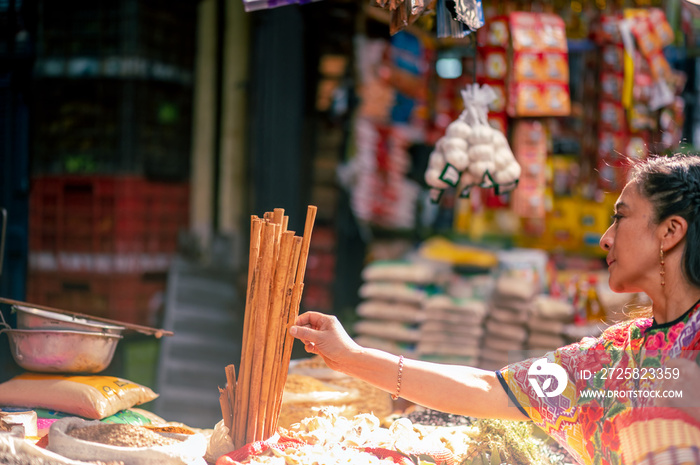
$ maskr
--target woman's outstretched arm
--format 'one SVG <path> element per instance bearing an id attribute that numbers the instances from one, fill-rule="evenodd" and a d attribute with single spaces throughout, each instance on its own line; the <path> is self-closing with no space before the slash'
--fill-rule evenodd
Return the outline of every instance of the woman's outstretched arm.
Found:
<path id="1" fill-rule="evenodd" d="M 465 366 L 441 364 L 408 359 L 404 359 L 401 376 L 400 396 L 410 401 L 432 409 L 455 414 L 484 418 L 523 420 L 528 419 L 509 399 L 494 372 Z M 294 327 L 290 329 L 292 335 L 303 342 L 307 351 L 321 356 L 330 368 L 365 381 L 392 394 L 396 393 L 399 368 L 399 357 L 379 350 L 361 347 L 349 337 L 340 323 L 334 316 L 313 312 L 306 312 L 299 316 Z"/>

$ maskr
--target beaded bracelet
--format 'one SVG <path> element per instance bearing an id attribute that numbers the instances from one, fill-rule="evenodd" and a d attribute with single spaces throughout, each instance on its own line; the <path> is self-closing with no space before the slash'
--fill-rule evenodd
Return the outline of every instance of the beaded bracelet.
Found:
<path id="1" fill-rule="evenodd" d="M 398 399 L 401 388 L 402 374 L 404 361 L 404 357 L 402 354 L 399 358 L 398 369 L 397 383 L 396 390 L 395 394 L 392 394 L 391 397 L 394 401 Z"/>

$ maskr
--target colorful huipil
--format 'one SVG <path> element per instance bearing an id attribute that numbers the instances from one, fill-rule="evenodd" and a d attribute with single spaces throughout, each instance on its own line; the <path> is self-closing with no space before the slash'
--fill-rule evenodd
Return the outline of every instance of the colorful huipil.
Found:
<path id="1" fill-rule="evenodd" d="M 580 464 L 622 464 L 620 444 L 615 418 L 632 408 L 653 406 L 656 399 L 652 391 L 661 392 L 662 379 L 678 375 L 663 366 L 671 357 L 696 356 L 700 347 L 700 302 L 676 320 L 659 325 L 651 318 L 641 318 L 623 322 L 607 328 L 597 339 L 590 337 L 548 353 L 543 358 L 534 358 L 506 366 L 496 373 L 510 398 L 532 421 L 560 443 Z M 568 379 L 562 393 L 555 375 L 561 371 L 558 367 L 562 367 Z M 542 376 L 548 373 L 547 365 L 552 376 Z"/>

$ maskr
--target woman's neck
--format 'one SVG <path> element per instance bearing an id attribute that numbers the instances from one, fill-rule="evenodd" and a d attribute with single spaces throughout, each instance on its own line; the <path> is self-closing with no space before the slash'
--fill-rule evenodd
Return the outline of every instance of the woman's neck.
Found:
<path id="1" fill-rule="evenodd" d="M 681 316 L 691 308 L 694 304 L 700 300 L 700 288 L 685 283 L 681 286 L 665 287 L 660 296 L 653 300 L 653 304 L 652 308 L 655 321 L 659 324 L 663 324 L 673 321 Z"/>

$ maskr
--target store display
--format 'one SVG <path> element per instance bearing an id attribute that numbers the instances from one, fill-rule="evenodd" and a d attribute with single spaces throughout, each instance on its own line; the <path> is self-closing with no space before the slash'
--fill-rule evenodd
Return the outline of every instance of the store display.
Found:
<path id="1" fill-rule="evenodd" d="M 568 342 L 565 336 L 566 325 L 573 323 L 574 317 L 574 307 L 568 302 L 542 294 L 536 297 L 530 309 L 527 325 L 529 330 L 526 345 L 528 351 L 537 351 L 541 353 L 556 349 L 563 346 Z"/>
<path id="2" fill-rule="evenodd" d="M 430 288 L 444 281 L 449 270 L 442 266 L 425 262 L 405 260 L 377 260 L 366 265 L 361 273 L 363 281 L 357 295 L 362 299 L 354 311 L 361 319 L 352 325 L 358 343 L 392 353 L 410 356 L 415 354 L 415 348 L 420 336 L 420 323 L 424 318 L 424 303 L 430 294 Z"/>
<path id="3" fill-rule="evenodd" d="M 509 67 L 512 71 L 509 76 L 508 114 L 512 117 L 566 116 L 570 114 L 569 78 L 566 34 L 564 21 L 556 15 L 541 13 L 513 12 L 508 17 L 511 41 L 511 63 Z"/>
<path id="4" fill-rule="evenodd" d="M 536 119 L 520 119 L 515 122 L 513 130 L 513 143 L 515 158 L 522 168 L 518 186 L 512 193 L 512 205 L 515 212 L 522 218 L 541 218 L 545 217 L 546 207 L 545 201 L 546 195 L 546 174 L 545 170 L 547 154 L 547 141 L 546 130 L 542 122 Z"/>
<path id="5" fill-rule="evenodd" d="M 483 331 L 483 322 L 487 312 L 487 306 L 484 301 L 469 299 L 457 299 L 444 295 L 437 295 L 427 299 L 423 307 L 424 317 L 420 325 L 419 339 L 416 348 L 416 356 L 421 359 L 439 362 L 469 365 L 476 365 L 481 352 Z"/>
<path id="6" fill-rule="evenodd" d="M 391 41 L 361 38 L 357 43 L 360 100 L 354 120 L 352 134 L 354 149 L 352 157 L 338 169 L 341 185 L 350 192 L 350 205 L 355 216 L 366 227 L 393 230 L 410 230 L 416 226 L 416 208 L 421 192 L 421 186 L 408 176 L 412 162 L 409 148 L 413 143 L 421 141 L 425 136 L 428 124 L 428 92 L 433 46 L 410 34 L 402 33 L 392 36 Z"/>

